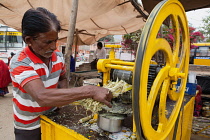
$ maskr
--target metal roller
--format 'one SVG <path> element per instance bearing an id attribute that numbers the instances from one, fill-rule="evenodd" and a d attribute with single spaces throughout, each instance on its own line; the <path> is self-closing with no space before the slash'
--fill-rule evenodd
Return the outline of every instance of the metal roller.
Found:
<path id="1" fill-rule="evenodd" d="M 127 71 L 123 70 L 113 69 L 111 73 L 112 77 L 110 78 L 114 81 L 116 81 L 118 79 L 119 80 L 123 80 L 129 84 L 132 84 L 133 72 L 131 71 Z"/>
<path id="2" fill-rule="evenodd" d="M 117 79 L 119 80 L 123 80 L 129 84 L 131 84 L 132 86 L 133 73 L 132 71 L 120 70 L 116 69 L 112 69 L 111 72 L 111 79 L 112 81 L 116 81 Z M 149 71 L 148 79 L 149 83 L 148 81 L 149 86 L 151 86 L 154 80 L 161 68 L 161 66 L 160 65 L 150 64 Z M 148 90 L 150 89 L 148 86 Z"/>
<path id="3" fill-rule="evenodd" d="M 111 72 L 111 79 L 112 81 L 116 81 L 117 79 L 119 80 L 123 80 L 129 84 L 131 84 L 132 86 L 133 73 L 132 71 L 128 71 L 115 69 L 112 69 Z M 158 73 L 161 69 L 161 66 L 156 64 L 150 64 L 148 77 L 147 92 L 149 93 L 151 89 L 153 83 Z M 120 99 L 121 99 L 123 103 L 132 103 L 132 91 L 133 90 L 129 91 L 120 95 Z"/>

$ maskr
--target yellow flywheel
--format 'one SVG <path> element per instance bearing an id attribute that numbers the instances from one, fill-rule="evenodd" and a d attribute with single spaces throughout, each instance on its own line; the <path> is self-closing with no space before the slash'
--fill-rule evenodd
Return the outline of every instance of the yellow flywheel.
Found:
<path id="1" fill-rule="evenodd" d="M 177 120 L 182 105 L 187 81 L 189 61 L 189 52 L 190 46 L 188 25 L 184 8 L 178 0 L 164 0 L 155 7 L 148 18 L 143 30 L 138 48 L 134 71 L 133 86 L 133 105 L 135 126 L 138 139 L 159 140 L 165 140 L 174 129 L 176 120 Z M 149 79 L 151 76 L 151 60 L 156 62 L 156 66 L 160 69 L 154 69 L 156 74 L 152 81 Z M 173 31 L 172 33 L 173 37 L 171 37 L 172 42 L 162 36 L 164 36 L 164 32 L 163 28 Z M 161 61 L 155 59 L 162 55 Z M 178 82 L 180 86 L 177 86 Z"/>

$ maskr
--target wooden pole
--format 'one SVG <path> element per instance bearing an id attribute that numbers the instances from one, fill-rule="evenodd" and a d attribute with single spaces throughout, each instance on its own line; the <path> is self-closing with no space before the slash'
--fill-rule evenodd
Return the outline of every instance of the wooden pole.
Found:
<path id="1" fill-rule="evenodd" d="M 70 16 L 69 28 L 67 38 L 67 45 L 65 51 L 65 57 L 66 71 L 67 83 L 67 87 L 69 87 L 70 71 L 70 55 L 72 55 L 72 47 L 74 39 L 75 28 L 77 15 L 78 4 L 78 0 L 72 0 L 72 4 Z"/>

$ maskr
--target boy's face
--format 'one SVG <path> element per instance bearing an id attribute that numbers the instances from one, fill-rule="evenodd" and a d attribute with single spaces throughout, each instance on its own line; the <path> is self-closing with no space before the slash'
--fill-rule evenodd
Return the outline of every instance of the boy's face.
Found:
<path id="1" fill-rule="evenodd" d="M 101 46 L 97 46 L 98 49 L 102 49 L 102 47 Z"/>

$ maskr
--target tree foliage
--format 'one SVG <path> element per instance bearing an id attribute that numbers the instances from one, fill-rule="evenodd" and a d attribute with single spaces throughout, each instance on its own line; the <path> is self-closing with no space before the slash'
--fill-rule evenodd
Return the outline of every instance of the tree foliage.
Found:
<path id="1" fill-rule="evenodd" d="M 124 45 L 124 47 L 129 48 L 133 50 L 137 50 L 134 48 L 137 48 L 140 38 L 142 31 L 141 29 L 137 31 L 129 34 L 125 34 L 123 37 L 123 40 L 122 45 Z M 173 46 L 175 40 L 174 35 L 174 29 L 171 27 L 166 26 L 164 25 L 161 30 L 158 34 L 157 37 L 161 37 L 166 39 L 169 42 L 170 46 Z M 201 32 L 197 31 L 195 31 L 196 29 L 197 28 L 189 27 L 190 41 L 191 45 L 190 47 L 191 49 L 197 47 L 197 46 L 192 45 L 192 43 L 196 43 L 202 41 L 204 38 L 203 34 Z M 182 34 L 181 31 L 182 32 L 180 29 L 180 35 Z"/>
<path id="2" fill-rule="evenodd" d="M 104 37 L 99 39 L 98 41 L 109 42 L 114 42 L 114 35 L 108 35 Z"/>
<path id="3" fill-rule="evenodd" d="M 193 43 L 195 43 L 200 42 L 204 40 L 204 36 L 203 35 L 200 31 L 196 31 L 196 28 L 192 27 L 189 27 L 190 42 L 191 46 L 190 44 L 190 49 L 198 47 L 192 44 Z M 159 32 L 158 37 L 159 37 L 163 36 L 161 37 L 164 38 L 169 42 L 170 46 L 173 46 L 174 40 L 175 42 L 174 33 L 174 29 L 171 28 L 166 26 L 163 26 L 163 30 L 161 34 L 163 34 L 161 36 L 160 33 Z M 180 29 L 180 36 L 182 35 L 182 31 Z"/>
<path id="4" fill-rule="evenodd" d="M 210 11 L 207 12 L 209 13 L 207 17 L 206 15 L 206 17 L 202 19 L 203 25 L 200 29 L 200 30 L 204 35 L 206 39 L 206 42 L 210 42 Z"/>
<path id="5" fill-rule="evenodd" d="M 140 38 L 142 33 L 142 29 L 140 29 L 135 32 L 127 34 L 126 33 L 123 37 L 122 45 L 126 48 L 128 48 L 135 52 L 136 52 Z"/>

